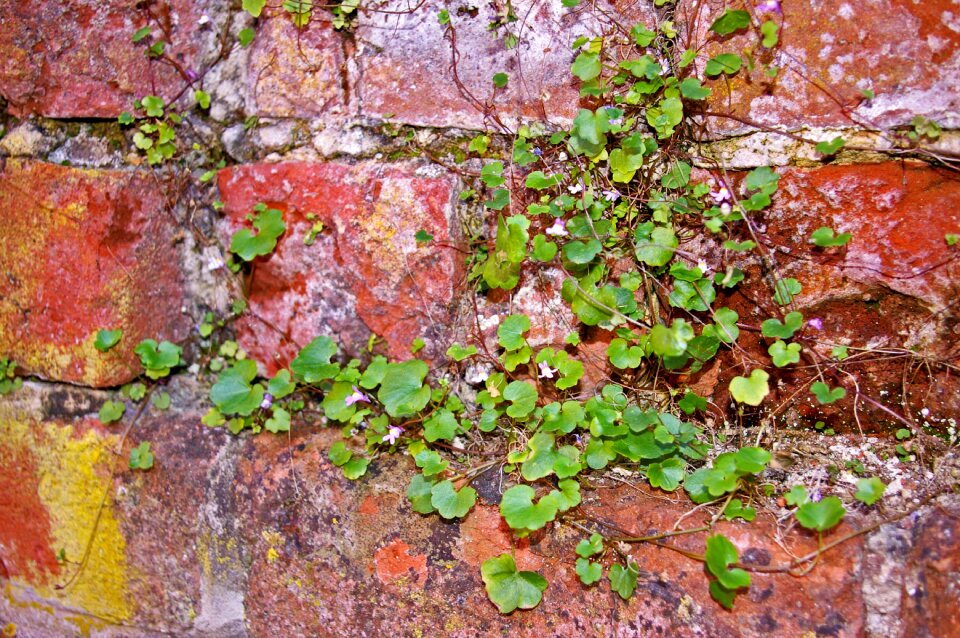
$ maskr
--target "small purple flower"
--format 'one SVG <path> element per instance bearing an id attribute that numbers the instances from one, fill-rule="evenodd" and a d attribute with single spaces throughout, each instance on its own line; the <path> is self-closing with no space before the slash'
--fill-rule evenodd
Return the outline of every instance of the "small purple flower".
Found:
<path id="1" fill-rule="evenodd" d="M 273 403 L 273 398 L 271 394 L 265 393 L 262 401 L 259 407 L 263 410 L 267 410 L 271 408 Z"/>
<path id="2" fill-rule="evenodd" d="M 542 157 L 543 153 L 543 152 L 539 147 L 535 147 L 533 150 L 533 154 L 538 157 Z"/>
<path id="3" fill-rule="evenodd" d="M 714 203 L 718 206 L 725 202 L 729 201 L 731 199 L 731 195 L 727 187 L 723 185 L 721 185 L 718 190 L 709 193 L 710 197 L 714 200 Z"/>
<path id="4" fill-rule="evenodd" d="M 346 406 L 350 406 L 358 402 L 365 402 L 370 403 L 369 398 L 355 386 L 352 386 L 353 392 L 352 394 L 346 397 L 344 401 Z"/>
<path id="5" fill-rule="evenodd" d="M 189 81 L 192 82 L 196 81 L 199 77 L 197 73 L 192 69 L 188 68 L 186 71 L 186 75 Z"/>
<path id="6" fill-rule="evenodd" d="M 602 193 L 603 198 L 611 203 L 617 201 L 620 197 L 620 193 L 615 190 L 603 190 Z"/>
<path id="7" fill-rule="evenodd" d="M 544 232 L 548 235 L 555 236 L 565 236 L 569 234 L 566 228 L 565 221 L 562 219 L 558 218 L 551 227 L 547 228 Z"/>
<path id="8" fill-rule="evenodd" d="M 392 445 L 395 444 L 398 439 L 404 431 L 402 427 L 398 426 L 389 426 L 387 434 L 383 436 L 382 441 L 387 442 Z"/>
<path id="9" fill-rule="evenodd" d="M 546 378 L 551 379 L 554 377 L 554 373 L 558 371 L 550 367 L 548 363 L 546 361 L 539 363 L 539 378 Z"/>
<path id="10" fill-rule="evenodd" d="M 756 6 L 757 11 L 762 13 L 766 12 L 771 13 L 782 14 L 782 10 L 780 0 L 764 0 Z"/>
<path id="11" fill-rule="evenodd" d="M 823 329 L 823 322 L 821 318 L 813 318 L 806 323 L 812 328 L 819 331 Z"/>

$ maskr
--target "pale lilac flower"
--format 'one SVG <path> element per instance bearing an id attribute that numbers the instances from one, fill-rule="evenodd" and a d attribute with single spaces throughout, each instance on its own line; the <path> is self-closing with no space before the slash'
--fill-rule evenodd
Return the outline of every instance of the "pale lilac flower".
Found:
<path id="1" fill-rule="evenodd" d="M 731 199 L 731 195 L 729 191 L 725 185 L 721 185 L 717 191 L 712 191 L 709 195 L 714 201 L 716 205 L 720 205 L 725 202 L 729 201 Z"/>
<path id="2" fill-rule="evenodd" d="M 546 361 L 539 363 L 539 378 L 546 378 L 551 379 L 554 377 L 554 373 L 558 371 L 550 367 L 548 363 Z"/>
<path id="3" fill-rule="evenodd" d="M 263 410 L 267 410 L 271 408 L 273 403 L 273 398 L 271 394 L 265 393 L 262 401 L 259 407 Z"/>
<path id="4" fill-rule="evenodd" d="M 568 191 L 572 194 L 578 194 L 583 190 L 583 186 L 582 182 L 578 182 L 578 183 L 568 186 Z"/>
<path id="5" fill-rule="evenodd" d="M 821 318 L 814 318 L 807 322 L 810 327 L 816 330 L 823 330 L 823 322 Z"/>
<path id="6" fill-rule="evenodd" d="M 392 445 L 395 444 L 398 439 L 404 431 L 402 427 L 398 426 L 389 426 L 387 434 L 383 436 L 382 441 L 387 442 Z"/>
<path id="7" fill-rule="evenodd" d="M 197 73 L 192 69 L 187 68 L 186 75 L 189 81 L 192 82 L 196 81 L 199 77 Z"/>
<path id="8" fill-rule="evenodd" d="M 544 231 L 547 235 L 559 237 L 568 235 L 568 232 L 566 228 L 565 221 L 562 219 L 558 218 L 551 227 L 548 228 Z"/>
<path id="9" fill-rule="evenodd" d="M 704 276 L 708 273 L 710 269 L 708 265 L 705 260 L 701 259 L 697 262 L 697 267 L 701 272 Z"/>
<path id="10" fill-rule="evenodd" d="M 207 263 L 207 271 L 213 271 L 224 267 L 225 263 L 219 252 L 211 254 L 208 258 Z"/>
<path id="11" fill-rule="evenodd" d="M 732 208 L 730 204 L 726 202 L 725 202 L 720 205 L 720 207 L 721 213 L 726 216 L 730 214 L 732 210 Z"/>
<path id="12" fill-rule="evenodd" d="M 344 401 L 346 406 L 350 406 L 358 402 L 370 402 L 369 398 L 355 386 L 352 386 L 353 392 L 352 394 L 346 397 Z"/>
<path id="13" fill-rule="evenodd" d="M 615 190 L 603 190 L 602 193 L 603 198 L 612 203 L 616 201 L 620 198 L 620 193 Z"/>
<path id="14" fill-rule="evenodd" d="M 557 157 L 558 161 L 565 161 L 569 159 L 568 155 L 564 152 L 560 152 L 558 156 Z"/>
<path id="15" fill-rule="evenodd" d="M 764 0 L 757 5 L 757 11 L 762 13 L 765 12 L 782 14 L 782 12 L 780 0 Z"/>

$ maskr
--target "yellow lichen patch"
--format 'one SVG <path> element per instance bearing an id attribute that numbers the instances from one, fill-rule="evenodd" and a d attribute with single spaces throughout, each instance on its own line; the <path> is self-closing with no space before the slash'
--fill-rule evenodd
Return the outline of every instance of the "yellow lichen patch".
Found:
<path id="1" fill-rule="evenodd" d="M 411 230 L 408 237 L 398 232 L 398 223 L 413 225 L 423 223 L 426 212 L 416 198 L 412 188 L 403 180 L 385 179 L 373 208 L 373 213 L 360 221 L 363 234 L 364 246 L 373 257 L 375 266 L 383 272 L 389 283 L 395 285 L 405 276 L 410 267 L 405 257 L 417 252 L 416 241 Z"/>
<path id="2" fill-rule="evenodd" d="M 38 494 L 50 517 L 52 550 L 58 553 L 62 550 L 67 560 L 66 568 L 59 578 L 63 585 L 76 574 L 69 586 L 57 590 L 55 582 L 37 586 L 38 594 L 101 619 L 117 622 L 129 619 L 132 614 L 132 604 L 127 591 L 125 541 L 112 511 L 110 495 L 112 488 L 109 472 L 113 447 L 118 443 L 115 436 L 101 436 L 96 431 L 76 432 L 73 426 L 53 423 L 33 423 L 11 419 L 3 421 L 3 433 L 8 442 L 25 445 L 36 457 L 39 480 Z M 86 553 L 87 557 L 81 570 L 77 572 Z"/>

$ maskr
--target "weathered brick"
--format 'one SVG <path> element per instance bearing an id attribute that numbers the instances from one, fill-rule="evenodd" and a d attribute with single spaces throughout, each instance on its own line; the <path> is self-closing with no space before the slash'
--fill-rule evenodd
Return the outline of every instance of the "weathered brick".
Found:
<path id="1" fill-rule="evenodd" d="M 284 210 L 287 227 L 273 255 L 257 260 L 249 290 L 250 312 L 236 325 L 241 345 L 271 371 L 287 364 L 300 348 L 319 334 L 328 334 L 356 354 L 372 332 L 385 339 L 387 352 L 394 357 L 408 357 L 411 340 L 421 335 L 429 342 L 428 353 L 447 348 L 444 340 L 461 259 L 450 245 L 458 235 L 451 225 L 455 182 L 449 175 L 421 176 L 411 166 L 350 165 L 335 163 L 288 162 L 277 164 L 248 165 L 222 170 L 218 179 L 228 221 L 223 228 L 226 241 L 259 201 Z M 308 214 L 327 226 L 311 246 L 303 241 L 313 223 Z M 431 234 L 440 245 L 418 243 L 413 235 L 421 229 Z"/>
<path id="2" fill-rule="evenodd" d="M 857 125 L 888 127 L 908 124 L 915 114 L 925 116 L 952 127 L 960 126 L 960 82 L 960 12 L 952 0 L 925 0 L 921 2 L 823 0 L 819 2 L 783 2 L 781 42 L 772 57 L 753 36 L 732 36 L 709 45 L 698 63 L 701 68 L 709 56 L 723 51 L 741 54 L 756 47 L 756 67 L 751 73 L 745 67 L 727 83 L 722 80 L 707 83 L 714 89 L 708 109 L 764 126 L 801 127 L 805 126 L 838 127 Z M 718 1 L 681 0 L 677 6 L 677 22 L 685 27 L 693 24 L 698 43 L 706 40 L 707 28 L 729 3 Z M 753 127 L 746 122 L 721 117 L 708 120 L 714 133 L 736 133 Z M 765 62 L 781 68 L 775 80 L 764 76 Z M 860 91 L 872 90 L 876 97 L 868 101 Z M 780 20 L 779 16 L 767 14 L 761 17 Z"/>
<path id="3" fill-rule="evenodd" d="M 41 162 L 8 160 L 0 176 L 0 206 L 4 219 L 0 234 L 0 356 L 15 360 L 21 371 L 48 379 L 106 387 L 126 382 L 139 373 L 139 359 L 132 350 L 144 338 L 180 340 L 188 329 L 180 311 L 183 294 L 177 249 L 172 240 L 177 231 L 168 197 L 173 186 L 149 173 L 108 170 L 80 170 Z M 105 354 L 93 348 L 96 333 L 100 328 L 123 329 L 122 342 Z"/>
<path id="4" fill-rule="evenodd" d="M 615 9 L 605 2 L 598 3 L 599 10 L 563 8 L 559 3 L 534 3 L 524 0 L 511 5 L 519 20 L 508 27 L 520 40 L 518 47 L 507 50 L 504 44 L 505 30 L 489 31 L 487 25 L 497 17 L 486 9 L 450 13 L 451 30 L 438 23 L 437 14 L 446 5 L 430 0 L 411 12 L 403 12 L 409 5 L 398 1 L 385 2 L 380 11 L 361 12 L 357 30 L 359 75 L 355 85 L 360 115 L 428 126 L 454 126 L 479 129 L 495 125 L 495 115 L 509 126 L 519 119 L 565 122 L 573 118 L 579 105 L 579 83 L 569 70 L 574 56 L 569 45 L 581 35 L 598 35 L 611 28 L 604 11 L 617 11 L 623 21 L 654 23 L 646 2 L 620 2 Z M 492 78 L 498 71 L 510 75 L 506 88 L 495 91 Z"/>
<path id="5" fill-rule="evenodd" d="M 186 80 L 172 64 L 147 59 L 145 43 L 133 44 L 130 39 L 136 30 L 148 24 L 167 42 L 167 54 L 179 64 L 185 74 L 195 64 L 205 37 L 213 34 L 214 25 L 201 26 L 202 4 L 188 0 L 166 0 L 141 7 L 125 0 L 69 0 L 61 2 L 21 2 L 17 0 L 0 0 L 0 93 L 8 102 L 8 111 L 19 116 L 36 114 L 52 117 L 80 117 L 113 118 L 132 107 L 135 99 L 152 93 L 170 100 L 186 86 Z"/>
<path id="6" fill-rule="evenodd" d="M 247 74 L 252 108 L 257 115 L 275 117 L 314 117 L 329 113 L 334 114 L 342 112 L 346 101 L 344 94 L 346 80 L 345 59 L 342 38 L 332 27 L 327 15 L 317 10 L 307 26 L 297 29 L 287 12 L 266 10 L 260 20 L 250 57 Z"/>

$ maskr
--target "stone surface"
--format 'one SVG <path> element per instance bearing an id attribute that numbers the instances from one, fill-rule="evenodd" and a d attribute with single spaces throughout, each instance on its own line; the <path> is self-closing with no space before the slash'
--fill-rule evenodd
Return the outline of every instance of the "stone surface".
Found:
<path id="1" fill-rule="evenodd" d="M 450 12 L 451 30 L 438 23 L 437 14 L 445 5 L 430 0 L 411 13 L 406 2 L 396 1 L 384 2 L 377 11 L 361 12 L 357 32 L 357 74 L 355 100 L 361 116 L 429 126 L 498 129 L 498 121 L 511 128 L 518 120 L 549 120 L 561 126 L 573 118 L 579 106 L 579 83 L 569 70 L 574 56 L 569 46 L 578 36 L 595 36 L 611 30 L 609 11 L 619 12 L 622 21 L 653 23 L 652 13 L 646 2 L 598 3 L 596 12 L 585 7 L 569 10 L 556 3 L 538 3 L 525 0 L 511 4 L 518 20 L 493 32 L 487 27 L 504 9 L 489 10 L 494 7 Z M 506 88 L 496 90 L 491 79 L 498 71 L 510 75 Z M 517 48 L 507 49 L 503 42 L 508 31 L 520 39 Z"/>
<path id="2" fill-rule="evenodd" d="M 332 27 L 327 17 L 319 11 L 314 11 L 314 17 L 305 28 L 297 29 L 285 11 L 267 9 L 260 18 L 256 38 L 251 48 L 247 72 L 249 96 L 248 101 L 256 115 L 274 117 L 315 117 L 327 114 L 338 114 L 344 110 L 347 86 L 343 38 Z"/>
<path id="3" fill-rule="evenodd" d="M 386 340 L 385 350 L 392 357 L 407 358 L 412 340 L 420 336 L 429 344 L 425 353 L 430 357 L 447 350 L 445 336 L 462 260 L 455 248 L 458 233 L 453 221 L 454 180 L 448 175 L 430 169 L 422 174 L 409 165 L 388 166 L 287 162 L 283 163 L 241 166 L 220 171 L 219 183 L 227 220 L 222 232 L 226 244 L 258 201 L 283 209 L 287 226 L 274 254 L 256 261 L 249 287 L 250 310 L 237 324 L 239 343 L 271 372 L 286 365 L 302 347 L 320 333 L 333 337 L 352 354 L 359 355 L 371 333 Z M 303 241 L 314 221 L 322 221 L 326 228 L 311 246 Z M 416 242 L 415 235 L 420 229 L 432 234 L 437 245 Z"/>
<path id="4" fill-rule="evenodd" d="M 722 52 L 740 52 L 756 48 L 756 59 L 782 68 L 774 80 L 764 76 L 764 67 L 759 64 L 751 74 L 744 69 L 731 79 L 729 93 L 723 80 L 708 83 L 715 90 L 708 107 L 711 111 L 724 113 L 764 126 L 800 127 L 807 126 L 849 126 L 855 123 L 883 127 L 907 125 L 916 114 L 931 118 L 950 128 L 960 126 L 960 84 L 955 80 L 960 72 L 960 11 L 953 0 L 926 0 L 922 2 L 825 0 L 818 2 L 783 2 L 781 45 L 772 56 L 751 36 L 732 36 L 709 45 L 698 63 L 701 69 L 710 55 Z M 677 4 L 677 22 L 685 27 L 695 23 L 698 42 L 704 42 L 708 27 L 727 3 L 716 0 L 706 2 L 683 0 Z M 724 134 L 744 132 L 751 128 L 747 122 L 720 117 L 709 121 L 714 132 Z M 871 89 L 876 96 L 868 101 L 860 92 Z M 781 22 L 780 16 L 767 16 Z"/>
<path id="5" fill-rule="evenodd" d="M 131 38 L 137 29 L 149 24 L 156 35 L 167 42 L 167 53 L 185 72 L 197 63 L 204 41 L 214 33 L 215 25 L 199 23 L 203 9 L 201 4 L 190 0 L 172 0 L 140 5 L 124 1 L 70 0 L 62 2 L 21 2 L 17 0 L 3 0 L 0 4 L 0 95 L 8 101 L 8 111 L 17 116 L 36 114 L 52 117 L 81 117 L 114 118 L 124 111 L 131 111 L 135 99 L 151 94 L 170 99 L 186 86 L 185 78 L 172 64 L 149 60 L 145 54 L 148 42 L 132 45 Z"/>
<path id="6" fill-rule="evenodd" d="M 177 230 L 170 206 L 173 184 L 146 172 L 106 170 L 81 170 L 33 161 L 7 160 L 0 176 L 0 209 L 5 220 L 0 230 L 0 357 L 15 360 L 21 372 L 49 379 L 99 386 L 119 385 L 139 374 L 139 360 L 132 350 L 144 338 L 178 340 L 185 336 L 187 324 L 181 315 L 182 287 L 174 236 Z M 105 354 L 93 348 L 97 330 L 123 328 L 122 342 Z"/>

